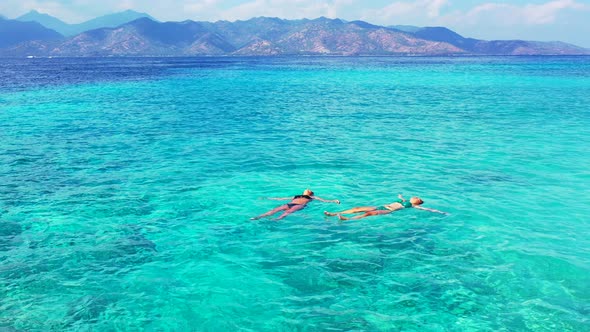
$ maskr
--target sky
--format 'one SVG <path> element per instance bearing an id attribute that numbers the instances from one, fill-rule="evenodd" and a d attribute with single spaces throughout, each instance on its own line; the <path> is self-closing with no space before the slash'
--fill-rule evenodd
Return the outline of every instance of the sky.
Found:
<path id="1" fill-rule="evenodd" d="M 260 16 L 275 17 L 286 19 L 316 18 L 322 16 L 347 20 L 360 20 L 379 25 L 445 26 L 466 37 L 489 40 L 500 39 L 517 39 L 547 41 L 563 41 L 590 48 L 590 0 L 492 0 L 488 1 L 466 0 L 170 0 L 164 1 L 138 0 L 0 0 L 0 14 L 10 18 L 15 18 L 33 9 L 56 17 L 67 23 L 79 23 L 100 16 L 130 9 L 146 13 L 161 21 L 181 21 L 189 19 L 197 21 L 242 20 Z"/>

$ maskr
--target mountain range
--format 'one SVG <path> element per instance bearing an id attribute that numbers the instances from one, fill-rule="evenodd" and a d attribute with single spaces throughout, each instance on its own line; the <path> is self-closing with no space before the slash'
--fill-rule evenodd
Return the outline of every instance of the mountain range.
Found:
<path id="1" fill-rule="evenodd" d="M 73 30 L 65 29 L 62 22 L 50 16 L 33 12 L 20 17 L 16 20 L 0 19 L 0 56 L 146 56 L 259 55 L 267 56 L 274 55 L 455 55 L 572 55 L 590 54 L 590 50 L 560 42 L 541 42 L 517 40 L 499 41 L 487 41 L 464 37 L 444 27 L 380 26 L 361 21 L 346 21 L 322 17 L 317 19 L 285 20 L 277 18 L 259 17 L 244 21 L 197 22 L 189 20 L 181 22 L 159 22 L 141 13 L 129 11 L 107 16 L 76 25 L 79 30 L 83 26 L 89 26 L 89 30 L 71 35 Z M 51 24 L 56 28 L 61 24 L 60 33 L 46 27 Z M 22 22 L 32 19 L 36 22 Z"/>
<path id="2" fill-rule="evenodd" d="M 36 22 L 65 36 L 73 36 L 89 30 L 108 27 L 115 27 L 143 17 L 149 18 L 155 21 L 155 19 L 145 13 L 140 13 L 132 10 L 128 10 L 121 12 L 103 16 L 89 20 L 85 22 L 77 24 L 69 24 L 47 14 L 43 14 L 33 10 L 16 18 L 15 20 L 23 22 Z"/>
<path id="3" fill-rule="evenodd" d="M 4 18 L 0 17 L 0 51 L 4 48 L 35 40 L 41 40 L 46 42 L 50 42 L 62 40 L 63 36 L 53 30 L 48 29 L 37 22 L 21 22 L 13 20 L 8 20 Z"/>

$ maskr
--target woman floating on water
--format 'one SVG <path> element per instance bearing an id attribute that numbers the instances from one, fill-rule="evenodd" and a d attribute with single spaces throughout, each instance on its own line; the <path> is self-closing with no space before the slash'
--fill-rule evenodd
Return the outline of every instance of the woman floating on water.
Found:
<path id="1" fill-rule="evenodd" d="M 285 211 L 279 217 L 273 220 L 279 220 L 284 218 L 288 215 L 296 211 L 303 209 L 310 201 L 314 200 L 318 200 L 324 202 L 340 204 L 340 200 L 326 200 L 316 196 L 314 194 L 311 190 L 307 189 L 301 195 L 297 195 L 293 197 L 281 198 L 267 198 L 273 200 L 291 200 L 291 202 L 286 204 L 281 205 L 263 214 L 256 217 L 251 218 L 251 220 L 255 220 L 272 215 L 280 211 Z"/>
<path id="2" fill-rule="evenodd" d="M 400 194 L 398 200 L 387 205 L 379 206 L 356 207 L 339 212 L 329 212 L 325 211 L 324 214 L 328 216 L 333 216 L 338 215 L 340 220 L 361 219 L 370 216 L 383 215 L 388 214 L 401 209 L 408 208 L 414 208 L 431 212 L 446 214 L 446 212 L 419 206 L 424 202 L 418 197 L 413 197 L 408 201 Z M 341 215 L 343 214 L 354 214 L 357 213 L 362 213 L 364 214 L 349 218 Z"/>

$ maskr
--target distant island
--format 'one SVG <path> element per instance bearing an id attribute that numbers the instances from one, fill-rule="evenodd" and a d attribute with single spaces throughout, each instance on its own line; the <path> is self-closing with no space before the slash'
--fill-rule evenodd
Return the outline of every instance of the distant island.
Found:
<path id="1" fill-rule="evenodd" d="M 362 21 L 347 21 L 322 17 L 315 19 L 287 20 L 278 18 L 260 17 L 242 21 L 197 22 L 189 20 L 181 22 L 159 22 L 146 14 L 129 11 L 106 16 L 76 25 L 70 25 L 48 15 L 33 11 L 14 20 L 0 16 L 0 56 L 9 57 L 36 56 L 73 56 L 78 57 L 101 56 L 257 56 L 304 55 L 365 56 L 423 56 L 466 55 L 590 55 L 590 50 L 562 42 L 546 42 L 515 40 L 501 40 L 487 41 L 464 37 L 444 27 L 382 26 L 375 25 Z"/>

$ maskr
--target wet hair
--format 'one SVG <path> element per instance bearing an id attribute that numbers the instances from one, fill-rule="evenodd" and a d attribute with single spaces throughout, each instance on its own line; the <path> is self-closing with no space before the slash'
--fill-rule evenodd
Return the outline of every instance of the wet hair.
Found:
<path id="1" fill-rule="evenodd" d="M 413 204 L 420 205 L 424 203 L 422 199 L 418 197 L 412 197 L 411 200 L 415 200 L 415 203 Z"/>

